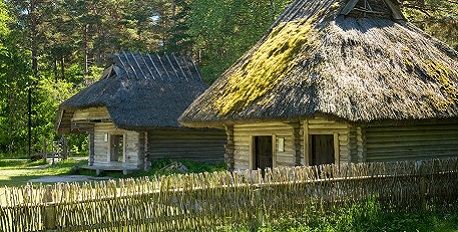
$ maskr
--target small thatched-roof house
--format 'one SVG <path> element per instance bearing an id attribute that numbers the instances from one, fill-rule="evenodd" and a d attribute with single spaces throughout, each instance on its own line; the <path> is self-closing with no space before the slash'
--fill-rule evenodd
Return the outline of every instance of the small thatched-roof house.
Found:
<path id="1" fill-rule="evenodd" d="M 396 0 L 295 0 L 261 40 L 229 69 L 202 95 L 185 111 L 180 120 L 184 125 L 198 127 L 226 127 L 228 138 L 228 162 L 237 169 L 260 168 L 283 165 L 310 165 L 333 163 L 417 159 L 458 155 L 458 53 L 404 20 Z"/>
<path id="2" fill-rule="evenodd" d="M 137 53 L 123 52 L 113 56 L 111 65 L 105 71 L 101 79 L 61 104 L 57 127 L 59 133 L 80 132 L 89 132 L 90 153 L 89 166 L 94 169 L 101 170 L 107 169 L 128 171 L 142 168 L 152 160 L 162 158 L 191 159 L 210 162 L 218 162 L 223 160 L 225 139 L 224 130 L 183 128 L 178 125 L 177 119 L 195 98 L 208 87 L 201 79 L 198 69 L 191 60 L 174 55 L 141 54 Z"/>

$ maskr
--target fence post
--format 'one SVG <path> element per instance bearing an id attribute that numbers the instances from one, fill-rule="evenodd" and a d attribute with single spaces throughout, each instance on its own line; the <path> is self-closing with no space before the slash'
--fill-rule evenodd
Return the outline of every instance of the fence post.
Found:
<path id="1" fill-rule="evenodd" d="M 56 206 L 53 201 L 52 194 L 52 187 L 50 186 L 46 186 L 46 189 L 44 195 L 43 202 L 42 215 L 42 219 L 43 227 L 44 231 L 53 231 L 57 229 L 56 212 Z"/>
<path id="2" fill-rule="evenodd" d="M 426 183 L 426 177 L 422 174 L 420 178 L 420 193 L 421 203 L 422 209 L 426 209 L 427 207 L 427 203 L 426 194 L 427 190 Z"/>
<path id="3" fill-rule="evenodd" d="M 427 192 L 426 183 L 426 172 L 422 162 L 420 162 L 420 183 L 419 182 L 420 186 L 419 192 L 420 196 L 421 204 L 422 209 L 426 209 L 427 205 L 426 192 Z"/>
<path id="4" fill-rule="evenodd" d="M 45 231 L 55 230 L 57 229 L 56 216 L 56 209 L 54 204 L 52 203 L 50 204 L 46 204 L 44 207 L 44 209 L 42 217 L 43 223 L 43 227 Z"/>

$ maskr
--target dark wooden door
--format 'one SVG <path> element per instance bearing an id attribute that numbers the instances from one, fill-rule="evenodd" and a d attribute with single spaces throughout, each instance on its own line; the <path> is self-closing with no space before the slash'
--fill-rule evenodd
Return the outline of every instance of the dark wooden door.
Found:
<path id="1" fill-rule="evenodd" d="M 122 162 L 123 160 L 123 135 L 111 135 L 111 154 L 110 161 L 117 162 Z"/>
<path id="2" fill-rule="evenodd" d="M 332 135 L 311 135 L 311 150 L 310 165 L 330 164 L 334 163 L 334 136 Z"/>
<path id="3" fill-rule="evenodd" d="M 255 137 L 254 138 L 254 147 L 255 169 L 259 169 L 272 168 L 273 162 L 272 138 L 271 136 L 257 136 Z"/>

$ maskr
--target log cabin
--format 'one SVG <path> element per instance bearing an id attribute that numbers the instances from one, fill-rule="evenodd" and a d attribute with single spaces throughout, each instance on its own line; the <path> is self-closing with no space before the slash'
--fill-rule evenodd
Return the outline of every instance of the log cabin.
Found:
<path id="1" fill-rule="evenodd" d="M 295 0 L 277 20 L 262 38 L 233 65 L 205 92 L 195 100 L 179 119 L 183 125 L 199 128 L 208 127 L 225 128 L 228 142 L 225 158 L 230 167 L 237 170 L 302 165 L 316 165 L 336 163 L 414 160 L 458 156 L 458 52 L 405 20 L 397 0 Z"/>
<path id="2" fill-rule="evenodd" d="M 204 162 L 223 162 L 225 141 L 226 137 L 224 130 L 212 129 L 192 129 L 179 126 L 177 119 L 195 98 L 208 87 L 202 80 L 197 66 L 189 59 L 173 54 L 144 54 L 128 52 L 121 52 L 112 56 L 111 64 L 104 72 L 101 79 L 78 93 L 60 105 L 57 123 L 57 129 L 59 133 L 87 133 L 89 138 L 89 159 L 87 168 L 97 170 L 97 174 L 104 170 L 119 170 L 126 173 L 146 168 L 155 160 L 164 158 L 193 160 Z"/>

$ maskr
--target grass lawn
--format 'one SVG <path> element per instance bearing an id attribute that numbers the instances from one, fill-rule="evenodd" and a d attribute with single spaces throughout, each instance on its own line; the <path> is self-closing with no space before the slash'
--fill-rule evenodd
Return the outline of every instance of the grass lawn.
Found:
<path id="1" fill-rule="evenodd" d="M 17 186 L 26 184 L 29 180 L 44 176 L 62 175 L 66 175 L 71 174 L 76 166 L 85 164 L 88 161 L 78 161 L 70 158 L 70 159 L 60 162 L 54 165 L 47 165 L 43 160 L 32 162 L 25 159 L 8 159 L 0 160 L 0 186 Z"/>
<path id="2" fill-rule="evenodd" d="M 25 159 L 6 159 L 0 160 L 0 186 L 18 186 L 26 184 L 32 179 L 47 176 L 70 175 L 80 175 L 95 176 L 95 171 L 78 169 L 77 167 L 88 164 L 86 160 L 76 160 L 69 158 L 69 159 L 54 165 L 47 165 L 43 160 L 32 162 Z M 161 175 L 167 175 L 177 172 L 163 168 L 171 164 L 173 161 L 167 159 L 155 161 L 154 163 L 149 171 L 142 171 L 134 173 L 128 175 L 124 175 L 120 172 L 104 172 L 102 175 L 114 178 L 122 178 L 137 177 Z M 217 165 L 184 160 L 179 162 L 187 167 L 189 173 L 210 172 L 225 170 L 225 164 L 217 164 Z"/>

